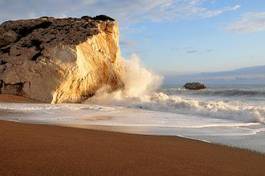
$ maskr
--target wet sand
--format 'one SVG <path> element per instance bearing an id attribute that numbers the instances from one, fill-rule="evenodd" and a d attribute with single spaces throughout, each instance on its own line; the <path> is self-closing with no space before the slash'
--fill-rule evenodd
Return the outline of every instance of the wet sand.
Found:
<path id="1" fill-rule="evenodd" d="M 50 176 L 70 175 L 113 176 L 150 176 L 165 176 L 170 175 L 188 176 L 192 175 L 201 176 L 229 176 L 260 176 L 265 175 L 265 155 L 238 149 L 175 137 L 166 137 L 154 136 L 134 135 L 90 130 L 74 128 L 29 124 L 23 124 L 11 122 L 0 121 L 0 176 L 14 175 L 25 176 Z"/>
<path id="2" fill-rule="evenodd" d="M 16 103 L 38 103 L 38 101 L 30 99 L 31 98 L 28 98 L 20 96 L 11 95 L 5 94 L 0 94 L 0 102 Z"/>

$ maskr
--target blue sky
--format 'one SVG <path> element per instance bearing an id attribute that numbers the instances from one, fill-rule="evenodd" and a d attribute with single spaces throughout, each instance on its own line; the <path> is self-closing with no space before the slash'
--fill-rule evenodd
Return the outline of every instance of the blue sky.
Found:
<path id="1" fill-rule="evenodd" d="M 123 56 L 128 58 L 132 54 L 138 54 L 146 66 L 158 72 L 167 73 L 201 72 L 226 70 L 248 66 L 261 65 L 265 65 L 265 0 L 56 0 L 0 0 L 0 21 L 4 21 L 9 19 L 32 18 L 42 16 L 53 16 L 60 17 L 75 16 L 79 17 L 85 15 L 94 16 L 100 14 L 105 14 L 114 17 L 119 21 L 121 37 L 120 42 Z"/>

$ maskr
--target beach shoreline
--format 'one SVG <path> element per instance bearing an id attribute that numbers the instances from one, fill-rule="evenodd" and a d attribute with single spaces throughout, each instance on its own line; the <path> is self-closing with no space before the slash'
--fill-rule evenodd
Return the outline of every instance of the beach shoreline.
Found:
<path id="1" fill-rule="evenodd" d="M 186 138 L 171 136 L 162 136 L 130 134 L 106 131 L 98 129 L 86 129 L 52 125 L 53 124 L 40 124 L 20 123 L 2 120 L 0 123 L 0 176 L 18 175 L 25 176 L 37 175 L 41 176 L 52 175 L 95 175 L 114 176 L 119 175 L 156 176 L 177 175 L 181 176 L 192 175 L 201 176 L 214 175 L 223 176 L 227 175 L 240 176 L 247 175 L 256 176 L 265 175 L 265 155 L 256 152 L 215 144 L 200 141 Z M 34 103 L 28 99 L 19 97 L 6 95 L 0 95 L 0 102 Z"/>

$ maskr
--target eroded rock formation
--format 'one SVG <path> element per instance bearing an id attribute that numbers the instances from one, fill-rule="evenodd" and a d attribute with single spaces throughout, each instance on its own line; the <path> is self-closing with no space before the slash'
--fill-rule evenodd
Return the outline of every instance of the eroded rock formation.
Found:
<path id="1" fill-rule="evenodd" d="M 27 20 L 9 21 L 5 22 L 0 25 L 0 93 L 20 95 L 45 102 L 59 103 L 66 102 L 78 102 L 93 95 L 99 89 L 103 86 L 108 85 L 114 90 L 123 86 L 120 75 L 123 70 L 120 58 L 119 47 L 118 43 L 119 35 L 117 22 L 109 17 L 101 15 L 93 18 L 86 16 L 79 18 L 70 18 L 58 19 L 51 17 L 43 17 L 36 19 Z"/>

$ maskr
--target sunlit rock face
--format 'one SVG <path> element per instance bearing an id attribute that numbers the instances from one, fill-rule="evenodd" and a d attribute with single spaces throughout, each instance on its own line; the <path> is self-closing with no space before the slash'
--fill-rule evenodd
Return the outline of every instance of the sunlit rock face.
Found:
<path id="1" fill-rule="evenodd" d="M 120 57 L 119 44 L 119 35 L 117 22 L 106 16 L 98 16 L 93 18 L 86 16 L 81 18 L 70 18 L 58 19 L 50 17 L 44 17 L 36 19 L 27 20 L 9 21 L 5 22 L 0 25 L 0 93 L 20 95 L 44 102 L 58 103 L 69 102 L 79 102 L 94 95 L 96 91 L 104 86 L 109 86 L 111 91 L 120 88 L 123 86 L 120 76 L 123 71 L 123 66 Z"/>

